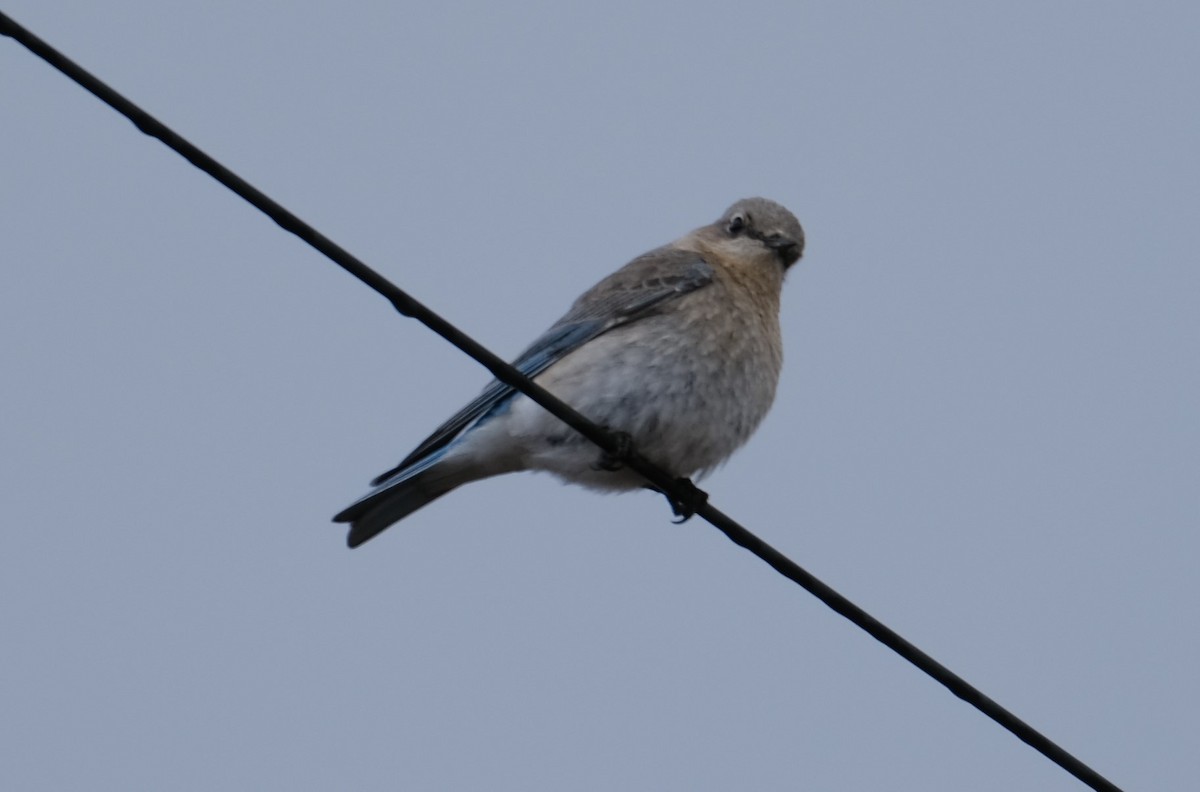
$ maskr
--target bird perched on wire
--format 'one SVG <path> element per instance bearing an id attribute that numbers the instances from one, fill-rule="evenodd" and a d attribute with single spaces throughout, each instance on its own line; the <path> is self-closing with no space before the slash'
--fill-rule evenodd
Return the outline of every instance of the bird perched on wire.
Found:
<path id="1" fill-rule="evenodd" d="M 673 242 L 639 256 L 583 294 L 560 320 L 530 345 L 513 363 L 521 372 L 596 423 L 619 433 L 644 457 L 677 478 L 704 475 L 724 461 L 752 435 L 772 404 L 783 359 L 779 321 L 780 295 L 785 273 L 801 257 L 805 238 L 797 218 L 783 206 L 761 197 L 736 202 L 717 220 Z M 592 443 L 509 385 L 494 380 L 477 398 L 442 425 L 398 465 L 373 480 L 373 490 L 335 516 L 334 522 L 350 523 L 349 546 L 356 547 L 429 502 L 468 482 L 522 470 L 548 471 L 567 481 L 602 490 L 629 490 L 647 486 L 642 476 L 616 463 Z"/>

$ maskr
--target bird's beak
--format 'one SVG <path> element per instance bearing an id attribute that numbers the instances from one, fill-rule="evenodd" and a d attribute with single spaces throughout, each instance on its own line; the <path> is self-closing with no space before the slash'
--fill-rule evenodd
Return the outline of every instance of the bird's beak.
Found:
<path id="1" fill-rule="evenodd" d="M 765 240 L 766 245 L 774 250 L 783 263 L 785 268 L 789 267 L 797 261 L 800 257 L 800 247 L 797 242 L 789 238 L 780 236 L 778 238 Z"/>

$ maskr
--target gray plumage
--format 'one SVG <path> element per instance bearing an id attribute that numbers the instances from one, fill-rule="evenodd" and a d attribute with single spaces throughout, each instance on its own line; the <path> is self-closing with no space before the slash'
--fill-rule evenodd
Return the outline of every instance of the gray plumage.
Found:
<path id="1" fill-rule="evenodd" d="M 747 440 L 771 406 L 783 358 L 778 319 L 780 291 L 786 270 L 801 256 L 805 237 L 797 220 L 786 208 L 760 197 L 737 202 L 718 220 L 666 246 L 643 254 L 584 293 L 563 316 L 513 361 L 517 368 L 598 424 L 630 435 L 637 451 L 677 477 L 705 475 Z M 604 490 L 626 490 L 643 486 L 644 481 L 629 469 L 608 470 L 598 464 L 601 454 L 595 446 L 508 385 L 493 380 L 479 396 L 438 428 L 397 466 L 374 479 L 375 489 L 333 518 L 351 524 L 349 544 L 355 547 L 415 510 L 466 482 L 520 470 L 545 470 L 573 483 Z"/>

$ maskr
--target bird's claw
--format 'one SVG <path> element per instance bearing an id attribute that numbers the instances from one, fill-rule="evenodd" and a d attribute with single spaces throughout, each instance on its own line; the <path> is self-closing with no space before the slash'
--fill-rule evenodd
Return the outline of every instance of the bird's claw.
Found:
<path id="1" fill-rule="evenodd" d="M 682 497 L 677 499 L 671 495 L 666 495 L 669 504 L 677 519 L 673 520 L 673 524 L 682 524 L 691 518 L 707 502 L 708 494 L 694 485 L 690 479 L 679 477 L 676 481 L 676 488 L 681 491 Z"/>

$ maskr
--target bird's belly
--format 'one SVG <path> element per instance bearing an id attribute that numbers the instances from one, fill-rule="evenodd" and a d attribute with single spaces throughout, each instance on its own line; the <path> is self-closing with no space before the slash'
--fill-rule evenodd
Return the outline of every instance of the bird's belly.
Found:
<path id="1" fill-rule="evenodd" d="M 780 366 L 767 350 L 744 344 L 732 355 L 719 355 L 712 340 L 692 334 L 685 343 L 677 340 L 680 334 L 663 331 L 656 334 L 651 322 L 636 334 L 615 332 L 600 337 L 556 364 L 537 378 L 538 382 L 596 423 L 611 430 L 629 433 L 636 451 L 675 476 L 699 477 L 715 468 L 744 443 L 764 417 L 773 400 Z M 566 480 L 599 489 L 632 489 L 645 484 L 641 477 L 627 470 L 603 470 L 600 449 L 525 397 L 518 397 L 512 406 L 510 429 L 525 452 L 525 467 L 552 472 Z"/>

